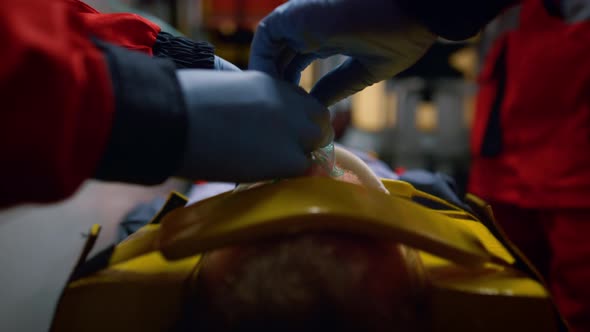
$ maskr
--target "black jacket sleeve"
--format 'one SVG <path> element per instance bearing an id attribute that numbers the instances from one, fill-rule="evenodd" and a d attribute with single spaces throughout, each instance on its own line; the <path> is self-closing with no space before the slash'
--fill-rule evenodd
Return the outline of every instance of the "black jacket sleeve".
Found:
<path id="1" fill-rule="evenodd" d="M 178 69 L 184 68 L 189 69 L 214 69 L 215 60 L 214 51 L 214 47 L 209 43 L 202 41 L 197 41 L 181 36 L 175 36 L 169 33 L 161 31 L 157 36 L 153 49 L 153 53 L 154 57 L 172 60 Z"/>
<path id="2" fill-rule="evenodd" d="M 474 36 L 488 23 L 503 10 L 508 7 L 519 2 L 518 0 L 399 0 L 401 7 L 427 27 L 432 32 L 446 39 L 457 41 L 466 39 Z"/>
<path id="3" fill-rule="evenodd" d="M 154 58 L 138 52 L 131 51 L 99 41 L 95 41 L 105 54 L 110 72 L 115 96 L 115 108 L 114 119 L 106 149 L 94 178 L 102 180 L 127 182 L 146 185 L 159 184 L 174 174 L 182 161 L 187 130 L 187 116 L 183 97 L 176 75 L 176 67 L 172 60 Z"/>

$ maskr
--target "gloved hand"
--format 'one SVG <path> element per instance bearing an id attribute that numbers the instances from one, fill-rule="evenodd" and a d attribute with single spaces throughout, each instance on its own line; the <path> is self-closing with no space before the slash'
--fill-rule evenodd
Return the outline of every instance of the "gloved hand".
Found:
<path id="1" fill-rule="evenodd" d="M 397 4 L 398 0 L 291 0 L 276 9 L 259 24 L 253 41 L 249 69 L 263 71 L 276 78 L 283 78 L 298 84 L 301 71 L 307 67 L 313 60 L 339 54 L 351 56 L 348 60 L 320 79 L 310 93 L 315 96 L 325 105 L 330 105 L 375 83 L 390 78 L 410 66 L 422 56 L 437 37 L 415 21 L 408 17 Z"/>
<path id="2" fill-rule="evenodd" d="M 184 160 L 177 176 L 215 181 L 248 182 L 301 175 L 311 165 L 307 154 L 319 146 L 323 135 L 322 126 L 329 122 L 329 113 L 327 109 L 304 91 L 286 82 L 274 79 L 265 74 L 256 72 L 213 71 L 209 70 L 179 70 L 177 74 L 185 99 L 188 112 L 188 134 Z"/>

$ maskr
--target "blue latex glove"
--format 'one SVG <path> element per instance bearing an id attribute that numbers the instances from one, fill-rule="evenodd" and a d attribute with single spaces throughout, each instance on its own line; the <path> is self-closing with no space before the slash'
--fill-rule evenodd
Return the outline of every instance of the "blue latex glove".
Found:
<path id="1" fill-rule="evenodd" d="M 320 79 L 314 87 L 311 93 L 325 105 L 330 105 L 375 83 L 390 78 L 407 68 L 419 59 L 433 43 L 436 37 L 425 28 L 405 15 L 397 5 L 395 0 L 291 0 L 276 9 L 259 24 L 253 41 L 249 68 L 265 72 L 276 78 L 284 78 L 294 83 L 298 83 L 301 71 L 307 67 L 313 60 L 339 54 L 351 56 L 344 63 Z"/>
<path id="2" fill-rule="evenodd" d="M 243 72 L 204 70 L 179 70 L 177 74 L 189 113 L 189 132 L 184 161 L 178 176 L 194 179 L 200 179 L 213 181 L 248 182 L 301 175 L 310 165 L 308 153 L 320 146 L 322 137 L 322 126 L 329 125 L 329 111 L 314 98 L 301 89 L 286 82 L 274 79 L 263 73 L 248 71 Z"/>

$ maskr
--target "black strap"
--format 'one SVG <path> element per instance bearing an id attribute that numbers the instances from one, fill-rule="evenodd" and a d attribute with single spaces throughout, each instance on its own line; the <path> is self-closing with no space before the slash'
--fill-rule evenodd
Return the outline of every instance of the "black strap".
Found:
<path id="1" fill-rule="evenodd" d="M 150 224 L 159 224 L 164 216 L 173 210 L 177 208 L 181 208 L 185 206 L 188 201 L 185 197 L 180 194 L 176 192 L 171 192 L 168 199 L 164 205 L 154 218 L 150 222 Z"/>
<path id="2" fill-rule="evenodd" d="M 69 282 L 71 282 L 90 275 L 103 269 L 107 267 L 109 263 L 111 257 L 115 249 L 115 245 L 111 245 L 76 268 L 77 269 L 73 272 Z"/>

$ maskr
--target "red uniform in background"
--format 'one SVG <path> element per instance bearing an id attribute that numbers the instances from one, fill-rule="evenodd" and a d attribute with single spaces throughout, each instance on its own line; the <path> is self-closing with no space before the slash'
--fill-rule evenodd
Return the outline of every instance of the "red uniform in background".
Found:
<path id="1" fill-rule="evenodd" d="M 575 331 L 590 331 L 590 226 L 590 20 L 570 22 L 558 13 L 552 13 L 550 4 L 555 2 L 536 0 L 525 0 L 522 5 L 518 27 L 505 33 L 498 38 L 488 55 L 480 79 L 480 89 L 472 139 L 473 162 L 470 183 L 470 191 L 491 202 L 497 218 L 513 241 L 530 257 L 548 279 L 557 303 Z"/>
<path id="2" fill-rule="evenodd" d="M 227 24 L 236 24 L 235 28 L 250 29 L 255 29 L 259 21 L 274 9 L 287 1 L 285 0 L 242 0 L 238 1 L 234 0 L 204 0 L 203 5 L 206 14 L 204 18 L 205 24 L 208 28 L 220 28 Z"/>

